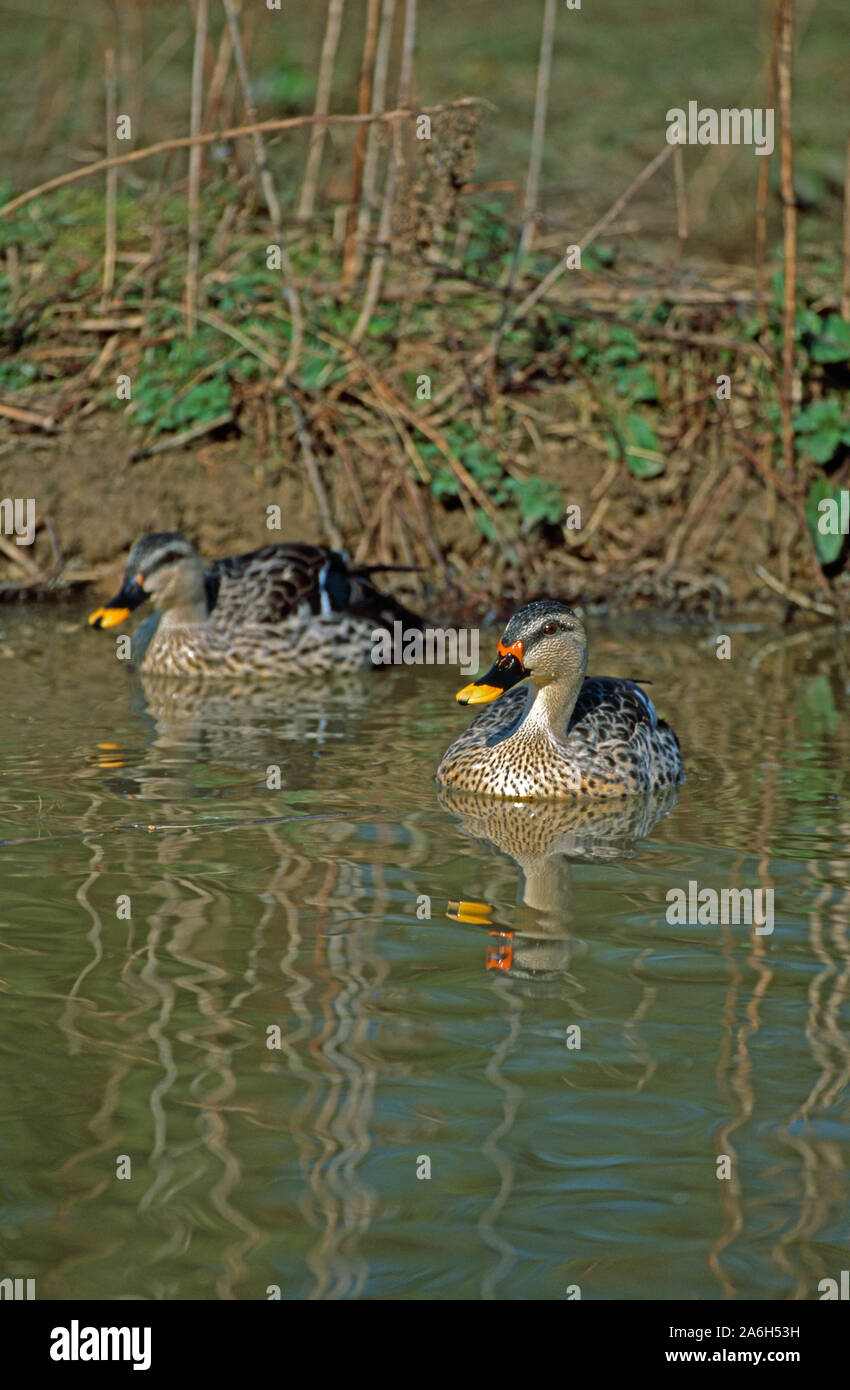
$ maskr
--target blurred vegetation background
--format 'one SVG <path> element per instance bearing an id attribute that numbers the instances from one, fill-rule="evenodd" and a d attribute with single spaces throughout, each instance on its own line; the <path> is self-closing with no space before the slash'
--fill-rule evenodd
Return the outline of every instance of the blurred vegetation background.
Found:
<path id="1" fill-rule="evenodd" d="M 315 125 L 206 144 L 193 165 L 186 149 L 170 150 L 0 210 L 0 455 L 12 496 L 40 490 L 40 530 L 33 556 L 4 552 L 0 594 L 35 594 L 93 580 L 144 528 L 183 527 L 209 548 L 256 543 L 267 501 L 283 502 L 300 534 L 345 545 L 359 556 L 426 566 L 454 610 L 491 611 L 543 590 L 601 606 L 649 602 L 696 612 L 768 604 L 785 612 L 840 617 L 847 597 L 847 537 L 821 533 L 818 503 L 839 498 L 850 463 L 850 335 L 845 238 L 849 85 L 846 0 L 596 1 L 577 11 L 553 0 L 343 0 L 322 4 L 197 0 L 185 5 L 85 0 L 73 9 L 43 0 L 33 8 L 0 2 L 4 201 L 52 178 L 163 140 L 313 113 L 334 14 L 340 26 L 328 75 L 332 116 L 372 109 L 362 87 L 370 21 L 392 14 L 385 109 L 460 106 L 434 113 L 432 139 L 416 142 L 412 120 L 373 126 L 376 184 L 363 194 L 364 126 L 327 125 L 314 192 L 304 193 Z M 784 14 L 790 35 L 794 229 L 782 215 L 780 142 L 769 163 L 746 147 L 694 146 L 664 157 L 668 108 L 776 106 L 775 34 Z M 566 249 L 591 233 L 579 270 L 558 274 Z M 110 511 L 109 531 L 85 523 L 93 495 Z M 115 143 L 108 113 L 130 116 L 132 141 Z M 534 109 L 546 125 L 535 192 Z M 251 92 L 239 78 L 228 9 L 243 51 Z M 765 247 L 756 254 L 760 172 Z M 267 246 L 281 240 L 283 264 L 269 264 Z M 132 399 L 115 391 L 119 372 L 132 382 Z M 540 59 L 550 25 L 551 73 Z M 717 399 L 721 373 L 730 379 L 731 397 Z"/>
<path id="2" fill-rule="evenodd" d="M 576 12 L 559 3 L 543 167 L 543 205 L 552 225 L 580 235 L 663 144 L 667 108 L 695 99 L 709 107 L 764 105 L 773 0 L 594 0 Z M 4 1 L 0 6 L 3 35 L 0 82 L 5 175 L 16 189 L 103 154 L 103 46 L 115 44 L 121 80 L 122 108 L 132 115 L 136 146 L 186 131 L 194 28 L 191 8 L 148 0 L 80 0 L 72 9 L 58 0 Z M 536 0 L 419 0 L 414 97 L 423 106 L 474 94 L 494 103 L 478 151 L 478 175 L 482 180 L 514 179 L 522 186 L 528 162 L 542 11 Z M 848 13 L 845 0 L 798 0 L 794 81 L 795 190 L 807 214 L 800 239 L 839 250 L 850 88 Z M 310 0 L 284 0 L 281 12 L 267 12 L 261 2 L 242 6 L 246 52 L 262 116 L 296 114 L 313 108 L 327 6 Z M 689 149 L 688 179 L 693 202 L 690 251 L 752 263 L 756 162 L 748 149 Z M 348 0 L 343 9 L 333 88 L 333 111 L 355 111 L 363 35 L 364 0 Z M 281 173 L 281 197 L 295 207 L 310 133 L 302 131 L 275 141 L 272 162 Z M 642 201 L 658 208 L 656 223 L 645 206 L 639 223 L 650 253 L 658 234 L 670 234 L 670 203 L 649 186 Z M 324 175 L 347 175 L 353 135 L 334 132 Z M 147 185 L 152 169 L 133 170 L 133 179 Z M 770 228 L 778 230 L 778 210 L 774 204 Z M 223 21 L 213 6 L 214 34 Z M 778 189 L 778 166 L 770 182 Z"/>

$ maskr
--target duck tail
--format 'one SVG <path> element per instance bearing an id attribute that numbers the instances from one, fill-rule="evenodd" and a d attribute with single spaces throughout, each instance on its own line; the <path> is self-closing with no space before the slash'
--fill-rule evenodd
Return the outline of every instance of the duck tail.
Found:
<path id="1" fill-rule="evenodd" d="M 372 584 L 365 567 L 349 572 L 350 594 L 347 607 L 351 613 L 372 621 L 378 627 L 384 627 L 391 630 L 394 622 L 401 622 L 406 629 L 423 630 L 426 625 L 425 619 L 415 613 L 391 595 L 380 591 Z M 418 567 L 398 566 L 377 566 L 368 568 L 369 572 L 388 569 L 411 570 Z"/>

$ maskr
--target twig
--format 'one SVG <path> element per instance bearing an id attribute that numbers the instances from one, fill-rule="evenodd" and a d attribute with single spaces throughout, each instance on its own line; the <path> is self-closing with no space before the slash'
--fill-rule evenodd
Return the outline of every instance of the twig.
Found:
<path id="1" fill-rule="evenodd" d="M 310 115 L 269 120 L 220 130 L 164 140 L 138 150 L 96 162 L 55 177 L 21 194 L 0 206 L 0 218 L 7 217 L 36 198 L 72 183 L 104 172 L 108 169 L 140 161 L 161 153 L 217 142 L 227 142 L 259 132 L 275 132 L 318 123 L 325 125 L 356 125 L 361 123 L 396 122 L 417 114 L 408 109 L 395 109 L 374 114 Z M 419 113 L 433 115 L 449 111 L 489 105 L 484 99 L 467 97 L 450 102 L 420 108 Z"/>
<path id="2" fill-rule="evenodd" d="M 114 285 L 116 253 L 116 211 L 118 170 L 111 167 L 106 174 L 105 223 L 105 245 L 101 305 L 102 312 L 106 311 Z M 104 56 L 106 104 L 106 142 L 107 154 L 111 156 L 115 154 L 117 110 L 115 51 L 112 47 L 106 49 Z"/>
<path id="3" fill-rule="evenodd" d="M 44 416 L 32 411 L 9 404 L 0 402 L 0 415 L 20 423 L 31 425 L 49 432 L 56 428 L 56 419 L 52 416 Z"/>
<path id="4" fill-rule="evenodd" d="M 538 193 L 544 146 L 557 0 L 545 0 L 540 46 L 531 145 L 526 185 L 519 253 L 523 254 L 531 249 L 538 212 Z"/>
<path id="5" fill-rule="evenodd" d="M 334 521 L 315 457 L 303 413 L 293 392 L 288 386 L 284 385 L 284 391 L 289 401 L 301 448 L 307 475 L 316 500 L 319 516 L 332 546 L 338 549 L 342 549 L 342 537 Z"/>
<path id="6" fill-rule="evenodd" d="M 44 577 L 39 569 L 27 554 L 23 552 L 21 548 L 11 543 L 4 535 L 0 534 L 0 553 L 4 554 L 10 562 L 16 565 L 33 579 L 40 579 Z"/>
<path id="7" fill-rule="evenodd" d="M 778 80 L 780 111 L 780 160 L 784 237 L 784 329 L 782 358 L 781 409 L 783 456 L 786 471 L 790 474 L 794 463 L 794 441 L 792 417 L 794 382 L 794 349 L 796 290 L 796 208 L 792 172 L 792 146 L 791 115 L 793 0 L 776 0 L 781 9 L 780 36 L 778 54 Z"/>
<path id="8" fill-rule="evenodd" d="M 190 149 L 188 183 L 188 248 L 186 278 L 186 336 L 193 337 L 196 328 L 198 303 L 198 278 L 200 247 L 200 207 L 199 194 L 202 159 L 202 146 L 196 142 Z M 201 124 L 203 104 L 203 67 L 206 42 L 208 11 L 208 0 L 197 0 L 191 91 L 190 134 L 197 138 Z"/>
<path id="9" fill-rule="evenodd" d="M 753 569 L 757 576 L 769 587 L 788 600 L 801 608 L 833 618 L 837 616 L 836 609 L 809 599 L 804 595 L 787 587 L 766 570 L 763 566 L 756 564 Z"/>
<path id="10" fill-rule="evenodd" d="M 127 462 L 134 462 L 171 450 L 179 448 L 188 443 L 230 423 L 234 420 L 233 411 L 228 411 L 206 422 L 197 425 L 189 429 L 151 446 L 131 450 L 127 457 Z"/>
<path id="11" fill-rule="evenodd" d="M 339 38 L 344 0 L 329 0 L 327 19 L 320 61 L 316 95 L 315 116 L 321 118 L 327 115 L 329 104 L 334 62 Z M 308 157 L 298 210 L 299 219 L 306 220 L 313 214 L 317 184 L 326 130 L 323 122 L 318 124 L 312 135 L 309 148 Z"/>

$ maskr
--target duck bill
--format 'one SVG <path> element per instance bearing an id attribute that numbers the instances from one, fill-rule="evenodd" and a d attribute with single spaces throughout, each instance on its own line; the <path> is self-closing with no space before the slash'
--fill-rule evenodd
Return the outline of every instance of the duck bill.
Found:
<path id="1" fill-rule="evenodd" d="M 527 677 L 529 673 L 518 656 L 502 649 L 500 642 L 500 656 L 487 673 L 476 681 L 466 686 L 456 694 L 456 698 L 459 703 L 466 705 L 492 702 L 509 689 Z"/>
<path id="2" fill-rule="evenodd" d="M 101 607 L 89 615 L 88 624 L 94 628 L 109 628 L 117 626 L 126 621 L 132 611 L 141 605 L 148 597 L 138 577 L 126 580 L 118 594 Z"/>

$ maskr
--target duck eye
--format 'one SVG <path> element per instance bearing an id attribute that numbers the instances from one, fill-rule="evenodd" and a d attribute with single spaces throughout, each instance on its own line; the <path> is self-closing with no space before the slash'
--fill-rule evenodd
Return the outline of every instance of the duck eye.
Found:
<path id="1" fill-rule="evenodd" d="M 554 622 L 550 622 L 545 625 L 544 630 L 544 634 L 549 635 L 554 634 L 557 630 L 557 624 Z"/>

